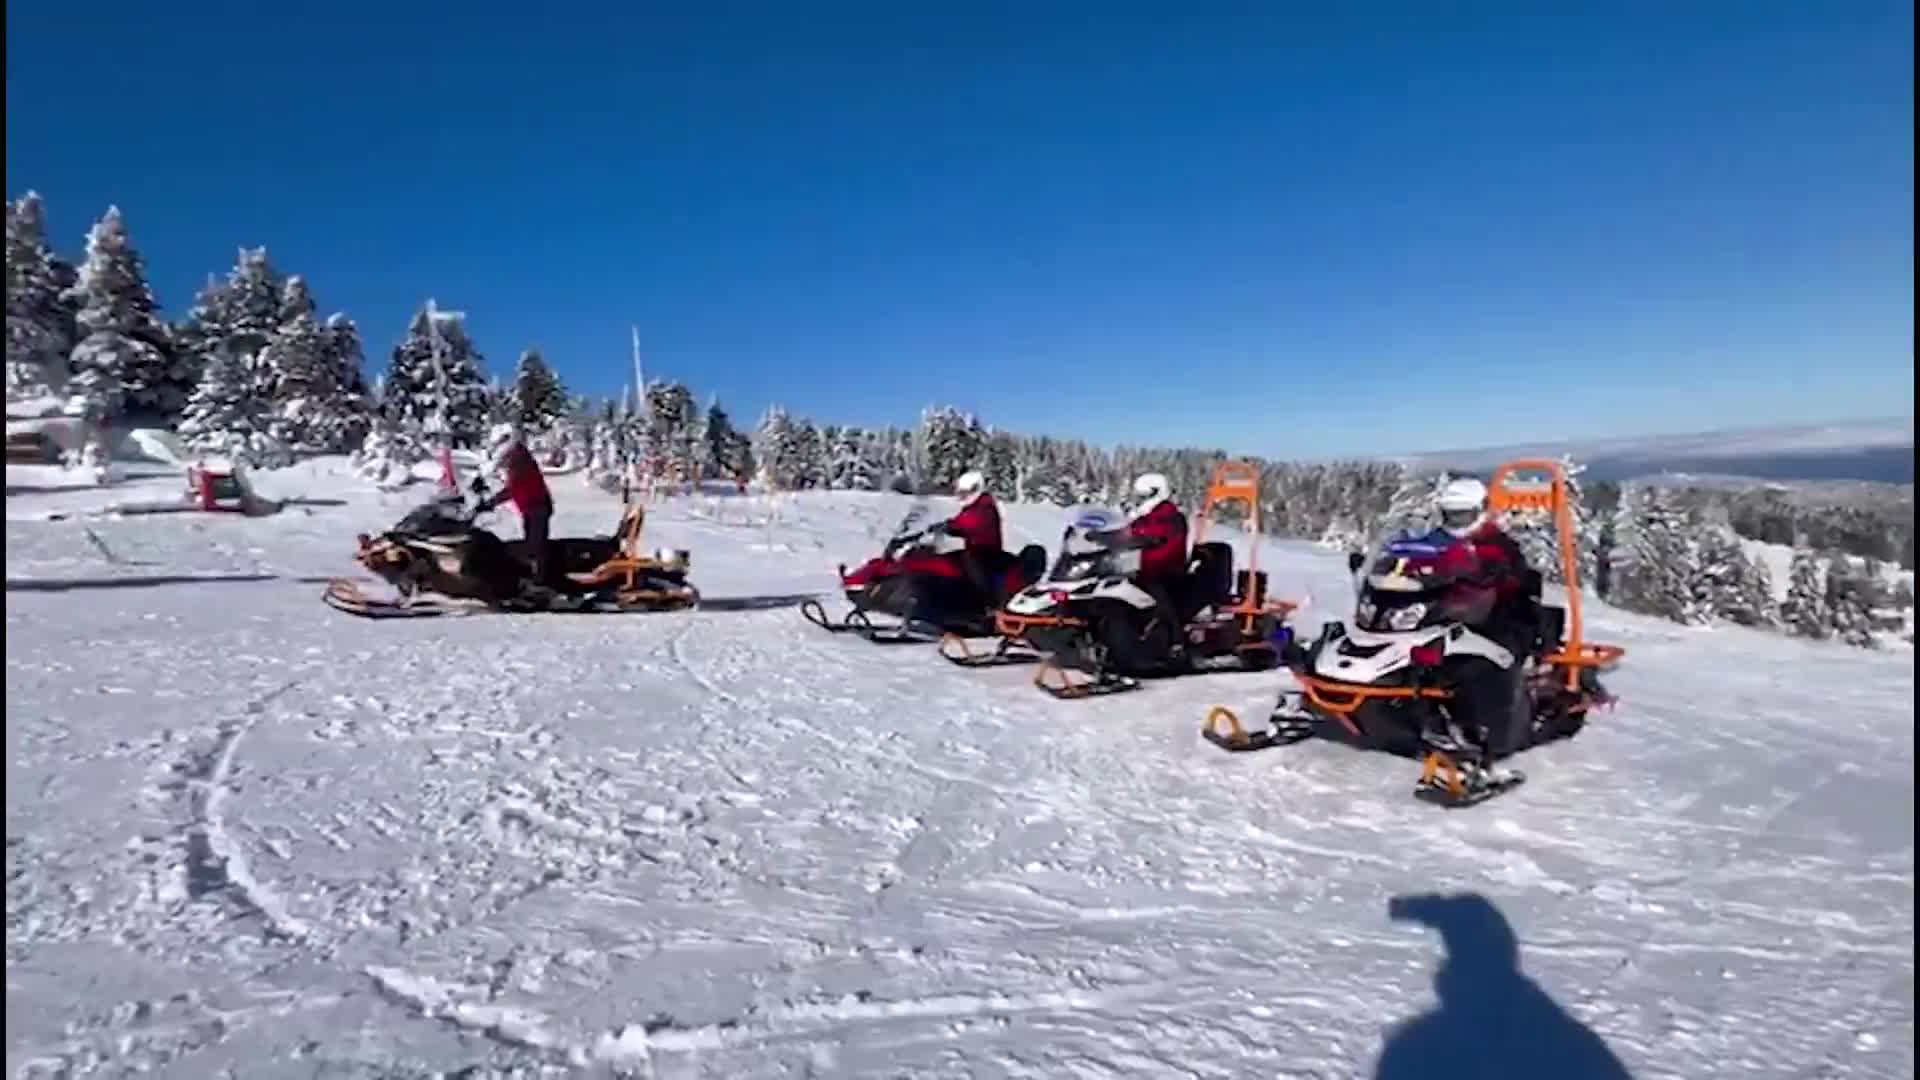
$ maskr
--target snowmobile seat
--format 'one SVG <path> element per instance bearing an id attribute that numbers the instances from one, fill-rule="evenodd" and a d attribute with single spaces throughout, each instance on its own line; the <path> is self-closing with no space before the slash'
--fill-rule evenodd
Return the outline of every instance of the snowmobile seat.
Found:
<path id="1" fill-rule="evenodd" d="M 1190 558 L 1180 597 L 1180 614 L 1183 619 L 1190 619 L 1203 608 L 1212 605 L 1222 605 L 1231 601 L 1233 589 L 1233 551 L 1229 543 L 1215 541 L 1196 544 Z"/>
<path id="2" fill-rule="evenodd" d="M 1029 544 L 1021 549 L 1016 564 L 1019 568 L 1025 583 L 1031 585 L 1041 580 L 1045 575 L 1047 568 L 1047 557 L 1045 549 L 1037 544 Z"/>

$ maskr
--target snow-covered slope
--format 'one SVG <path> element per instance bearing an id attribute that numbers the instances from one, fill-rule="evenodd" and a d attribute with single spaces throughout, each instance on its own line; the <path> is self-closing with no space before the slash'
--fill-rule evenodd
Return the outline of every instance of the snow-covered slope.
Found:
<path id="1" fill-rule="evenodd" d="M 262 494 L 293 501 L 276 517 L 83 517 L 106 502 L 172 495 L 172 476 L 105 493 L 9 474 L 7 541 L 8 1073 L 153 1068 L 168 1076 L 651 1075 L 655 1076 L 1392 1077 L 1467 1075 L 1445 1036 L 1458 1035 L 1474 1075 L 1565 1076 L 1600 1043 L 1637 1077 L 1913 1075 L 1913 659 L 1734 630 L 1692 631 L 1595 607 L 1589 635 L 1630 649 L 1611 685 L 1625 700 L 1575 740 L 1528 755 L 1529 785 L 1475 810 L 1446 813 L 1411 799 L 1412 764 L 1323 745 L 1228 756 L 1196 734 L 1208 705 L 1265 710 L 1282 675 L 1196 677 L 1094 702 L 1057 703 L 1029 687 L 1026 670 L 961 671 L 921 648 L 872 646 L 813 630 L 791 610 L 799 595 L 832 589 L 832 564 L 865 557 L 906 507 L 893 495 L 677 500 L 652 511 L 653 542 L 692 549 L 706 610 L 667 616 L 513 617 L 366 623 L 320 605 L 321 579 L 349 571 L 353 533 L 387 525 L 418 495 L 376 495 L 326 460 L 255 477 Z M 1309 547 L 1268 542 L 1262 554 L 1282 595 L 1311 596 L 1307 627 L 1350 603 L 1339 559 Z M 559 532 L 610 528 L 616 505 L 560 480 Z M 1395 897 L 1463 893 L 1435 931 L 1390 917 Z M 1011 507 L 1008 543 L 1057 539 L 1059 511 Z M 1520 942 L 1518 972 L 1502 954 L 1502 922 Z"/>

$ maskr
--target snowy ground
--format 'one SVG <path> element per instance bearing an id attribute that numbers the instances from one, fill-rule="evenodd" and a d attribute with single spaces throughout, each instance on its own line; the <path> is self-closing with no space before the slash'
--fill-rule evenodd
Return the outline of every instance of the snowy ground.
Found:
<path id="1" fill-rule="evenodd" d="M 895 496 L 799 497 L 775 530 L 740 524 L 766 509 L 747 500 L 679 501 L 653 511 L 652 540 L 691 549 L 708 610 L 667 616 L 515 617 L 365 623 L 321 606 L 321 579 L 349 571 L 352 534 L 389 524 L 415 496 L 379 496 L 322 462 L 258 479 L 267 495 L 307 497 L 274 518 L 78 516 L 109 501 L 172 496 L 172 476 L 101 494 L 42 469 L 7 470 L 7 1066 L 10 1076 L 148 1070 L 175 1077 L 507 1075 L 1149 1077 L 1570 1076 L 1584 1027 L 1638 1077 L 1913 1076 L 1913 659 L 1732 630 L 1692 631 L 1599 609 L 1589 633 L 1630 649 L 1611 685 L 1625 701 L 1574 741 L 1528 755 L 1529 785 L 1489 805 L 1450 814 L 1411 799 L 1412 764 L 1322 744 L 1228 756 L 1196 734 L 1208 705 L 1265 710 L 1280 675 L 1207 676 L 1086 703 L 1055 703 L 1028 686 L 1026 669 L 963 672 L 921 649 L 876 647 L 814 631 L 791 610 L 798 595 L 831 588 L 833 563 L 865 556 L 905 507 Z M 1337 556 L 1271 543 L 1264 554 L 1281 594 L 1313 595 L 1308 627 L 1349 603 Z M 1430 892 L 1470 894 L 1447 937 L 1389 914 L 1392 899 Z M 561 480 L 559 531 L 606 531 L 617 507 Z M 1011 509 L 1009 541 L 1057 539 L 1057 510 Z M 1502 916 L 1522 943 L 1518 973 L 1498 955 Z M 1480 1058 L 1447 1057 L 1448 1030 Z"/>

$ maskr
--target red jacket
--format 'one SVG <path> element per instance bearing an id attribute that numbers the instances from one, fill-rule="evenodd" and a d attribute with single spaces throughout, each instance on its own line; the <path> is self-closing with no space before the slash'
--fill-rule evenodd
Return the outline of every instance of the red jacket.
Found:
<path id="1" fill-rule="evenodd" d="M 1003 548 L 1002 527 L 996 504 L 991 495 L 983 492 L 972 500 L 961 512 L 947 523 L 947 532 L 962 539 L 968 552 L 1000 552 Z"/>
<path id="2" fill-rule="evenodd" d="M 1469 556 L 1462 579 L 1449 596 L 1446 603 L 1471 624 L 1485 623 L 1497 606 L 1514 601 L 1523 595 L 1527 586 L 1526 572 L 1528 568 L 1524 554 L 1514 540 L 1494 522 L 1488 521 L 1462 539 L 1460 546 Z"/>
<path id="3" fill-rule="evenodd" d="M 536 460 L 523 444 L 514 442 L 496 467 L 505 474 L 506 492 L 523 518 L 535 514 L 552 512 L 552 501 L 542 472 Z"/>
<path id="4" fill-rule="evenodd" d="M 1129 534 L 1134 538 L 1150 540 L 1151 544 L 1141 549 L 1138 576 L 1145 581 L 1175 580 L 1185 575 L 1188 557 L 1187 544 L 1188 528 L 1186 518 L 1171 500 L 1163 500 L 1145 514 L 1130 523 Z"/>

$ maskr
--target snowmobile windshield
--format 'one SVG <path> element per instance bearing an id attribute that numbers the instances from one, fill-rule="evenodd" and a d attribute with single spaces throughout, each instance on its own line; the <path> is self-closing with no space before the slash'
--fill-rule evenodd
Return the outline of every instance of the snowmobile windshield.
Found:
<path id="1" fill-rule="evenodd" d="M 472 515 L 462 499 L 456 495 L 444 495 L 435 498 L 411 511 L 396 524 L 394 531 L 423 536 L 462 534 L 471 527 Z"/>
<path id="2" fill-rule="evenodd" d="M 1126 518 L 1106 509 L 1093 509 L 1080 512 L 1072 521 L 1064 534 L 1060 552 L 1047 575 L 1048 581 L 1063 582 L 1085 580 L 1125 574 L 1120 557 L 1129 553 L 1117 550 L 1109 544 L 1092 539 L 1095 534 L 1103 533 L 1123 525 Z"/>
<path id="3" fill-rule="evenodd" d="M 1365 583 L 1368 590 L 1409 595 L 1433 592 L 1450 586 L 1472 567 L 1471 549 L 1446 532 L 1437 530 L 1421 537 L 1401 536 L 1389 542 L 1369 567 Z"/>

